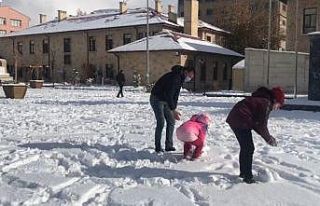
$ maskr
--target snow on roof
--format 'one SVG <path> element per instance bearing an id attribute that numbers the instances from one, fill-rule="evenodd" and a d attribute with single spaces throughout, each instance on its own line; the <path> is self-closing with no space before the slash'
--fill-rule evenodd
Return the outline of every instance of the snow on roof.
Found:
<path id="1" fill-rule="evenodd" d="M 145 8 L 138 8 L 134 9 L 129 9 L 127 13 L 120 14 L 118 9 L 104 9 L 96 10 L 89 14 L 81 16 L 68 17 L 67 19 L 60 21 L 56 19 L 45 23 L 33 26 L 21 31 L 17 32 L 10 33 L 4 36 L 4 37 L 28 35 L 45 34 L 64 32 L 78 31 L 87 30 L 98 29 L 111 28 L 133 26 L 142 25 L 146 25 L 147 9 Z M 168 20 L 168 16 L 164 14 L 160 14 L 151 9 L 149 23 L 152 24 L 166 24 L 178 27 L 183 27 L 184 18 L 178 18 L 177 24 L 172 22 Z M 199 28 L 205 28 L 220 32 L 230 33 L 226 31 L 214 26 L 199 20 Z"/>
<path id="2" fill-rule="evenodd" d="M 15 32 L 5 35 L 5 37 L 12 36 L 32 35 L 39 34 L 44 34 L 75 31 L 97 29 L 110 28 L 131 26 L 144 25 L 146 24 L 147 10 L 142 8 L 138 8 L 136 9 L 130 9 L 126 14 L 121 14 L 115 10 L 111 9 L 105 10 L 98 10 L 91 13 L 87 15 L 74 17 L 70 17 L 66 19 L 61 21 L 55 20 L 51 21 L 31 27 L 19 32 Z M 167 17 L 163 16 L 152 11 L 151 10 L 150 15 L 149 24 L 161 24 L 163 23 L 179 27 L 180 26 L 167 20 Z"/>
<path id="3" fill-rule="evenodd" d="M 199 23 L 198 27 L 201 28 L 205 28 L 213 30 L 219 32 L 227 33 L 230 34 L 230 32 L 217 27 L 203 21 L 199 19 Z M 183 17 L 179 17 L 177 20 L 177 24 L 183 27 L 184 25 L 184 19 Z"/>
<path id="4" fill-rule="evenodd" d="M 205 41 L 199 39 L 185 34 L 173 32 L 166 30 L 157 35 L 149 37 L 149 50 L 152 51 L 175 50 L 195 51 L 209 53 L 219 54 L 232 56 L 243 57 L 242 55 L 238 53 L 215 44 Z M 123 52 L 129 52 L 146 51 L 146 38 L 143 38 L 134 42 L 110 50 L 108 51 L 112 53 Z"/>
<path id="5" fill-rule="evenodd" d="M 233 69 L 245 69 L 245 59 L 244 59 L 240 61 L 231 68 Z"/>
<path id="6" fill-rule="evenodd" d="M 308 35 L 319 35 L 320 33 L 320 31 L 316 31 L 316 32 L 309 33 Z"/>

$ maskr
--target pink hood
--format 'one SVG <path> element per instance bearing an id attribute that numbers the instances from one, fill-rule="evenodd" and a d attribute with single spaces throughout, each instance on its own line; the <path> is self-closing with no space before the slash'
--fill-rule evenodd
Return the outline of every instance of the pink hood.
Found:
<path id="1" fill-rule="evenodd" d="M 198 114 L 192 116 L 191 119 L 184 123 L 179 127 L 177 128 L 176 133 L 178 139 L 184 142 L 192 142 L 200 138 L 204 141 L 206 137 L 207 128 L 208 124 L 210 124 L 212 120 L 208 114 Z"/>
<path id="2" fill-rule="evenodd" d="M 201 113 L 199 114 L 193 115 L 190 120 L 193 121 L 199 122 L 204 124 L 208 126 L 210 123 L 211 125 L 212 120 L 211 116 L 209 114 L 205 113 Z"/>

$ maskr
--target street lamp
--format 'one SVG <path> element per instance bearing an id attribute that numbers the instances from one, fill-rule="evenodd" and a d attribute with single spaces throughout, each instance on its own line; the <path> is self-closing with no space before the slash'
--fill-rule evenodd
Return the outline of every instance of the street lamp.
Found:
<path id="1" fill-rule="evenodd" d="M 146 39 L 147 37 L 146 42 L 146 86 L 149 86 L 150 84 L 150 59 L 149 42 L 149 29 L 150 31 L 149 24 L 149 0 L 147 0 L 147 32 Z"/>
<path id="2" fill-rule="evenodd" d="M 268 43 L 267 60 L 267 85 L 269 88 L 270 84 L 270 80 L 269 82 L 270 74 L 270 57 L 271 41 L 271 26 L 272 10 L 272 0 L 269 0 L 269 9 L 268 26 Z"/>

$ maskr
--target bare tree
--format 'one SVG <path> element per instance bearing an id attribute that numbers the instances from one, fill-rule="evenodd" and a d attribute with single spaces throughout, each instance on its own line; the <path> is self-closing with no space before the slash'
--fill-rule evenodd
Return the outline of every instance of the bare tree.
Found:
<path id="1" fill-rule="evenodd" d="M 218 10 L 219 12 L 216 16 L 216 21 L 219 26 L 228 30 L 233 33 L 227 37 L 227 43 L 228 47 L 232 49 L 241 53 L 244 53 L 244 49 L 248 47 L 259 48 L 267 48 L 268 34 L 268 1 L 262 0 L 234 0 L 229 4 L 224 6 Z M 278 49 L 280 45 L 280 41 L 285 38 L 279 31 L 279 22 L 278 18 L 277 13 L 273 12 L 272 19 L 272 26 L 271 49 Z"/>

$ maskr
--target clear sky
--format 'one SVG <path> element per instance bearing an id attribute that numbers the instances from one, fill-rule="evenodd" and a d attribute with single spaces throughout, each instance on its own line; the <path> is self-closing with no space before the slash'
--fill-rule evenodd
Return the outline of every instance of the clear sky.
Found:
<path id="1" fill-rule="evenodd" d="M 119 0 L 2 0 L 2 5 L 8 5 L 25 14 L 31 18 L 31 25 L 38 24 L 39 22 L 39 14 L 42 13 L 47 15 L 49 19 L 53 19 L 57 14 L 58 9 L 62 10 L 66 10 L 70 14 L 75 14 L 77 9 L 80 9 L 87 12 L 90 12 L 97 9 L 114 8 L 118 8 Z M 129 8 L 145 7 L 147 0 L 127 0 Z M 167 10 L 167 5 L 172 4 L 176 5 L 178 0 L 162 0 L 164 10 Z M 154 0 L 149 0 L 150 7 L 154 7 Z"/>

